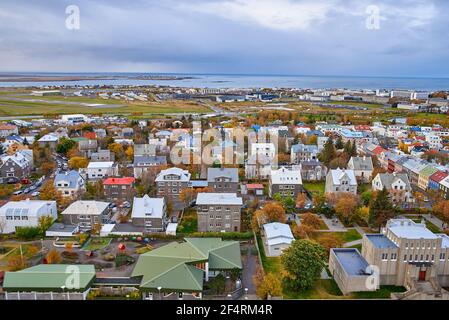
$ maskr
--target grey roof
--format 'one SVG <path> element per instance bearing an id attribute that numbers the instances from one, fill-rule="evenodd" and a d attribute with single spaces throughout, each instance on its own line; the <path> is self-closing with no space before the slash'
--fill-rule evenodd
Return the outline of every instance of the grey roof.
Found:
<path id="1" fill-rule="evenodd" d="M 198 205 L 242 205 L 243 203 L 242 198 L 238 197 L 236 193 L 198 193 L 196 203 Z"/>
<path id="2" fill-rule="evenodd" d="M 408 178 L 408 175 L 404 173 L 379 173 L 379 177 L 381 181 L 383 186 L 387 189 L 391 189 L 391 184 L 399 179 L 403 181 L 406 185 L 406 190 L 411 190 L 411 187 L 410 182 Z"/>
<path id="3" fill-rule="evenodd" d="M 55 177 L 54 181 L 54 185 L 57 186 L 58 182 L 68 182 L 69 185 L 68 188 L 77 188 L 79 179 L 83 179 L 82 178 L 77 170 L 73 170 L 63 173 L 58 173 Z"/>
<path id="4" fill-rule="evenodd" d="M 291 150 L 292 153 L 306 152 L 311 153 L 318 153 L 318 146 L 316 145 L 311 145 L 299 144 L 295 144 L 297 145 L 292 145 Z"/>
<path id="5" fill-rule="evenodd" d="M 163 218 L 165 215 L 165 202 L 164 198 L 151 198 L 147 195 L 144 195 L 142 198 L 134 197 L 131 218 L 142 218 L 146 217 L 159 218 Z"/>
<path id="6" fill-rule="evenodd" d="M 53 224 L 49 229 L 48 227 L 47 232 L 49 231 L 52 232 L 68 232 L 75 233 L 77 226 L 60 223 L 53 223 Z"/>
<path id="7" fill-rule="evenodd" d="M 365 275 L 366 270 L 369 265 L 365 259 L 356 248 L 334 248 L 331 249 L 337 258 L 338 261 L 347 274 L 351 276 Z"/>
<path id="8" fill-rule="evenodd" d="M 167 161 L 165 156 L 135 156 L 134 159 L 134 166 L 138 166 L 155 165 L 163 165 L 167 164 Z"/>
<path id="9" fill-rule="evenodd" d="M 393 248 L 397 248 L 399 247 L 395 244 L 383 234 L 367 234 L 365 235 L 369 241 L 371 241 L 376 248 L 388 249 Z"/>
<path id="10" fill-rule="evenodd" d="M 207 172 L 207 176 L 208 182 L 214 182 L 216 178 L 223 177 L 231 178 L 231 182 L 239 182 L 238 169 L 236 168 L 208 168 Z"/>
<path id="11" fill-rule="evenodd" d="M 373 165 L 372 158 L 370 157 L 351 157 L 350 162 L 349 160 L 348 168 L 351 167 L 351 169 L 358 170 L 373 170 Z"/>

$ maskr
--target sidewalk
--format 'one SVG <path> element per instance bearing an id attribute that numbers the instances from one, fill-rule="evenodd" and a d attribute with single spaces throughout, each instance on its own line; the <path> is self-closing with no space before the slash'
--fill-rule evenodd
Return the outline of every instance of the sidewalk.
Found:
<path id="1" fill-rule="evenodd" d="M 344 226 L 337 218 L 329 219 L 324 216 L 325 215 L 320 215 L 320 217 L 325 223 L 329 230 L 329 231 L 334 232 L 347 232 L 348 230 Z M 326 230 L 321 230 L 324 231 L 328 231 Z"/>

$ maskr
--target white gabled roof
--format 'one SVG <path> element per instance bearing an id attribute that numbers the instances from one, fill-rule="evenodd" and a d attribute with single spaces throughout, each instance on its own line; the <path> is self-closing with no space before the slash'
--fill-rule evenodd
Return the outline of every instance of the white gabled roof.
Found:
<path id="1" fill-rule="evenodd" d="M 9 159 L 10 160 L 14 162 L 19 166 L 22 168 L 25 168 L 30 165 L 30 161 L 25 157 L 23 153 L 19 152 L 17 152 L 13 155 L 5 156 L 1 157 L 1 159 L 2 163 L 6 163 Z"/>
<path id="2" fill-rule="evenodd" d="M 268 246 L 269 245 L 275 245 L 283 243 L 290 244 L 294 239 L 294 238 L 289 225 L 277 222 L 265 224 L 263 226 Z"/>
<path id="3" fill-rule="evenodd" d="M 80 215 L 78 214 L 87 215 L 99 215 L 108 208 L 109 204 L 108 202 L 94 201 L 77 201 L 73 203 L 60 214 L 65 215 Z"/>
<path id="4" fill-rule="evenodd" d="M 132 213 L 132 218 L 142 218 L 147 217 L 162 218 L 165 214 L 164 208 L 165 206 L 165 202 L 164 198 L 150 198 L 148 195 L 144 195 L 142 198 L 134 197 Z"/>
<path id="5" fill-rule="evenodd" d="M 38 140 L 38 142 L 57 142 L 59 140 L 57 136 L 53 134 L 47 134 L 45 135 Z"/>
<path id="6" fill-rule="evenodd" d="M 271 183 L 274 184 L 302 184 L 301 170 L 290 170 L 283 167 L 277 170 L 271 170 Z"/>
<path id="7" fill-rule="evenodd" d="M 155 180 L 156 182 L 165 181 L 164 176 L 169 175 L 175 175 L 180 177 L 180 179 L 176 181 L 179 181 L 183 182 L 184 181 L 190 181 L 191 174 L 190 174 L 188 170 L 184 170 L 176 167 L 172 167 L 172 168 L 167 169 L 160 172 Z"/>
<path id="8" fill-rule="evenodd" d="M 237 193 L 198 193 L 196 203 L 196 205 L 242 205 L 243 203 L 242 199 L 241 197 L 237 197 Z"/>
<path id="9" fill-rule="evenodd" d="M 345 174 L 348 178 L 351 186 L 352 185 L 357 185 L 357 181 L 353 170 L 347 169 L 342 169 L 338 168 L 336 169 L 330 170 L 330 174 L 332 175 L 333 185 L 340 185 L 341 180 Z"/>

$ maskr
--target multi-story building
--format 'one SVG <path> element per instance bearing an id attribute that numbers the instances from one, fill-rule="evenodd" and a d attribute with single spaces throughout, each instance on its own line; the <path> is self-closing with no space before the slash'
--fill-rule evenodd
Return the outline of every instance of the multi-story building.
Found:
<path id="1" fill-rule="evenodd" d="M 145 233 L 157 232 L 161 232 L 165 230 L 167 222 L 167 209 L 166 202 L 164 198 L 151 198 L 147 195 L 145 195 L 141 198 L 135 197 L 133 201 L 133 207 L 131 217 L 133 225 L 139 227 L 143 227 Z"/>
<path id="2" fill-rule="evenodd" d="M 155 180 L 157 188 L 157 197 L 165 197 L 169 201 L 173 202 L 173 207 L 177 209 L 183 207 L 182 202 L 180 199 L 180 194 L 184 189 L 192 187 L 190 181 L 191 175 L 189 171 L 174 167 L 162 171 L 158 174 Z"/>
<path id="3" fill-rule="evenodd" d="M 32 165 L 29 159 L 25 155 L 20 152 L 18 152 L 13 155 L 8 156 L 4 156 L 0 158 L 0 177 L 1 183 L 6 183 L 10 182 L 15 183 L 21 179 L 29 177 L 31 171 Z"/>
<path id="4" fill-rule="evenodd" d="M 131 203 L 136 193 L 135 186 L 135 177 L 126 177 L 118 178 L 112 177 L 107 179 L 103 181 L 104 191 L 105 196 L 106 200 L 113 202 L 120 203 L 127 201 Z"/>
<path id="5" fill-rule="evenodd" d="M 37 227 L 39 224 L 39 218 L 43 216 L 51 216 L 54 221 L 57 217 L 57 210 L 56 201 L 33 200 L 27 199 L 26 200 L 16 201 L 10 201 L 0 208 L 0 234 L 5 234 L 14 233 L 17 227 Z"/>
<path id="6" fill-rule="evenodd" d="M 431 165 L 429 165 L 420 170 L 419 174 L 418 183 L 418 187 L 422 190 L 426 191 L 427 190 L 429 186 L 429 182 L 430 176 L 431 176 L 435 173 L 438 172 L 438 169 Z"/>
<path id="7" fill-rule="evenodd" d="M 208 168 L 207 173 L 207 178 L 208 186 L 213 192 L 220 193 L 238 193 L 239 182 L 238 169 L 236 168 Z"/>
<path id="8" fill-rule="evenodd" d="M 362 157 L 351 157 L 347 165 L 347 169 L 349 169 L 353 170 L 355 175 L 358 180 L 364 183 L 370 182 L 369 181 L 373 172 L 373 164 L 372 159 L 373 158 L 364 156 Z"/>
<path id="9" fill-rule="evenodd" d="M 83 157 L 89 158 L 93 155 L 92 154 L 96 152 L 98 148 L 98 143 L 96 139 L 86 139 L 78 142 L 78 149 L 80 153 L 81 153 Z"/>
<path id="10" fill-rule="evenodd" d="M 78 226 L 81 231 L 86 231 L 90 230 L 96 226 L 94 225 L 101 225 L 108 222 L 110 215 L 111 210 L 110 209 L 109 202 L 93 201 L 83 201 L 79 200 L 74 202 L 61 213 L 63 223 L 69 225 L 73 225 Z"/>
<path id="11" fill-rule="evenodd" d="M 396 296 L 400 297 L 415 296 L 414 298 L 429 299 L 448 299 L 449 294 L 440 288 L 449 286 L 449 236 L 442 234 L 434 234 L 426 227 L 425 223 L 416 223 L 409 219 L 391 219 L 380 234 L 364 234 L 362 242 L 362 251 L 361 256 L 357 249 L 349 255 L 347 253 L 344 259 L 338 257 L 340 251 L 349 249 L 332 249 L 329 261 L 329 267 L 337 283 L 344 293 L 356 291 L 369 291 L 378 289 L 367 285 L 368 277 L 378 275 L 379 285 L 405 286 L 410 291 Z M 360 282 L 356 283 L 356 279 L 363 280 L 364 286 Z"/>
<path id="12" fill-rule="evenodd" d="M 336 168 L 338 169 L 329 170 L 326 177 L 325 192 L 328 193 L 350 193 L 357 194 L 357 181 L 353 170 L 348 169 L 344 169 Z"/>
<path id="13" fill-rule="evenodd" d="M 290 158 L 291 163 L 295 163 L 297 164 L 303 161 L 309 161 L 316 160 L 318 155 L 318 147 L 315 145 L 296 144 L 292 146 L 291 151 L 291 160 Z"/>
<path id="14" fill-rule="evenodd" d="M 133 168 L 134 176 L 136 179 L 141 178 L 144 173 L 147 172 L 152 169 L 157 169 L 167 164 L 167 161 L 166 156 L 157 156 L 139 155 L 135 155 L 134 158 Z"/>
<path id="15" fill-rule="evenodd" d="M 400 205 L 408 203 L 413 202 L 412 190 L 407 174 L 403 173 L 378 173 L 372 181 L 372 191 L 379 191 L 385 188 L 388 192 L 390 196 L 391 201 L 396 205 Z"/>
<path id="16" fill-rule="evenodd" d="M 56 174 L 54 181 L 54 186 L 57 191 L 61 192 L 62 196 L 67 197 L 75 198 L 85 191 L 85 182 L 77 170 L 73 170 L 60 173 Z"/>
<path id="17" fill-rule="evenodd" d="M 198 193 L 196 201 L 198 220 L 198 232 L 240 232 L 241 216 L 241 210 L 243 203 L 242 198 L 238 197 L 236 193 Z"/>
<path id="18" fill-rule="evenodd" d="M 276 194 L 279 194 L 283 197 L 291 197 L 295 199 L 299 193 L 304 191 L 302 183 L 302 178 L 300 169 L 288 169 L 284 167 L 279 168 L 281 169 L 271 171 L 269 182 L 269 196 L 272 197 Z"/>
<path id="19" fill-rule="evenodd" d="M 318 181 L 322 180 L 326 177 L 327 171 L 327 169 L 320 161 L 316 160 L 313 160 L 309 161 L 302 161 L 300 164 L 300 169 L 303 181 Z"/>
<path id="20" fill-rule="evenodd" d="M 80 174 L 85 175 L 87 179 L 92 180 L 104 179 L 108 177 L 118 176 L 118 167 L 114 162 L 110 161 L 108 162 L 90 162 L 87 167 L 87 168 L 80 169 Z"/>
<path id="21" fill-rule="evenodd" d="M 0 124 L 0 137 L 4 138 L 5 137 L 12 135 L 18 135 L 18 127 L 14 125 L 8 124 Z"/>

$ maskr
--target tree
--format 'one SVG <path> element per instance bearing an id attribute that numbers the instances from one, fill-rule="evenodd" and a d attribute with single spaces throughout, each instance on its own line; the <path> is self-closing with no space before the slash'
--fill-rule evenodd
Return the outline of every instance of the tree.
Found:
<path id="1" fill-rule="evenodd" d="M 185 206 L 189 206 L 195 200 L 197 193 L 193 188 L 186 188 L 182 190 L 179 195 L 180 200 L 183 202 Z"/>
<path id="2" fill-rule="evenodd" d="M 285 223 L 287 219 L 286 216 L 285 211 L 282 205 L 279 202 L 273 201 L 268 203 L 260 210 L 256 210 L 253 216 L 252 226 L 254 230 L 258 230 L 261 225 L 268 223 L 274 222 L 278 222 Z"/>
<path id="3" fill-rule="evenodd" d="M 50 228 L 53 223 L 53 217 L 50 215 L 42 215 L 44 216 L 40 216 L 38 220 L 38 227 L 42 236 L 45 236 L 45 232 Z"/>
<path id="4" fill-rule="evenodd" d="M 283 281 L 285 286 L 293 290 L 304 290 L 310 288 L 320 276 L 322 271 L 325 266 L 326 253 L 323 247 L 317 243 L 309 240 L 296 240 L 291 243 L 290 247 L 285 250 L 281 256 L 281 261 L 284 271 L 284 276 Z"/>
<path id="5" fill-rule="evenodd" d="M 264 274 L 262 268 L 259 267 L 256 273 L 253 277 L 253 281 L 256 288 L 256 295 L 261 299 L 266 299 L 270 296 L 282 296 L 282 284 L 278 276 L 272 273 Z"/>
<path id="6" fill-rule="evenodd" d="M 335 148 L 338 149 L 342 149 L 344 148 L 344 144 L 341 136 L 338 136 L 338 137 L 335 143 Z"/>
<path id="7" fill-rule="evenodd" d="M 52 249 L 47 253 L 46 258 L 48 264 L 57 264 L 61 263 L 62 259 L 60 254 L 56 249 Z"/>
<path id="8" fill-rule="evenodd" d="M 134 150 L 133 146 L 128 146 L 125 152 L 125 154 L 128 160 L 131 161 L 133 160 L 134 156 Z"/>
<path id="9" fill-rule="evenodd" d="M 223 293 L 225 290 L 226 284 L 226 280 L 224 276 L 221 273 L 216 276 L 216 277 L 209 281 L 208 285 L 212 291 L 214 293 L 218 295 L 219 294 Z"/>
<path id="10" fill-rule="evenodd" d="M 67 242 L 65 245 L 66 250 L 69 252 L 71 252 L 73 249 L 73 242 Z"/>
<path id="11" fill-rule="evenodd" d="M 351 193 L 341 193 L 338 197 L 337 202 L 335 206 L 335 210 L 338 217 L 345 225 L 349 225 L 354 220 L 358 206 L 358 197 Z"/>
<path id="12" fill-rule="evenodd" d="M 319 160 L 325 165 L 328 166 L 331 161 L 336 157 L 336 152 L 335 147 L 333 141 L 331 137 L 329 137 L 329 138 L 326 142 L 323 149 L 318 156 Z"/>
<path id="13" fill-rule="evenodd" d="M 447 225 L 449 222 L 449 200 L 443 200 L 438 202 L 433 206 L 433 210 Z"/>
<path id="14" fill-rule="evenodd" d="M 424 202 L 425 197 L 423 193 L 419 191 L 415 191 L 413 194 L 413 196 L 418 207 L 419 208 L 423 207 L 425 200 Z"/>
<path id="15" fill-rule="evenodd" d="M 21 257 L 21 255 L 14 255 L 9 258 L 7 263 L 8 267 L 8 270 L 13 271 L 18 271 L 27 268 L 28 264 L 27 260 L 26 259 Z"/>
<path id="16" fill-rule="evenodd" d="M 298 194 L 296 200 L 296 205 L 298 208 L 302 208 L 304 207 L 307 200 L 307 197 L 305 193 L 301 192 L 299 193 Z"/>
<path id="17" fill-rule="evenodd" d="M 84 157 L 80 157 L 76 156 L 69 159 L 68 164 L 70 169 L 74 169 L 76 170 L 82 168 L 86 168 L 88 165 L 89 164 L 89 160 L 88 159 Z"/>
<path id="18" fill-rule="evenodd" d="M 61 202 L 62 196 L 60 192 L 55 188 L 54 184 L 54 180 L 48 180 L 48 181 L 44 183 L 44 184 L 40 190 L 39 198 L 42 200 L 55 200 L 59 203 Z"/>
<path id="19" fill-rule="evenodd" d="M 369 220 L 369 224 L 375 227 L 379 227 L 383 225 L 390 219 L 394 216 L 394 212 L 392 204 L 389 198 L 388 190 L 384 188 L 380 191 L 376 192 L 370 204 Z"/>
<path id="20" fill-rule="evenodd" d="M 341 157 L 337 157 L 330 161 L 328 165 L 329 169 L 346 168 L 347 164 L 347 160 L 348 161 L 344 156 L 339 156 Z"/>
<path id="21" fill-rule="evenodd" d="M 343 247 L 343 242 L 340 238 L 333 234 L 325 233 L 323 236 L 318 239 L 318 243 L 325 248 L 325 249 L 328 255 L 330 253 L 330 249 L 335 248 L 339 248 Z"/>
<path id="22" fill-rule="evenodd" d="M 56 168 L 56 164 L 55 166 L 54 162 L 45 162 L 41 164 L 39 169 L 42 174 L 47 176 L 51 174 L 54 170 Z"/>
<path id="23" fill-rule="evenodd" d="M 76 146 L 76 142 L 73 140 L 64 137 L 62 138 L 61 138 L 57 146 L 56 145 L 56 150 L 58 153 L 66 155 L 68 151 L 75 147 Z"/>
<path id="24" fill-rule="evenodd" d="M 311 227 L 314 230 L 320 229 L 322 222 L 320 218 L 316 215 L 312 213 L 306 213 L 302 215 L 301 224 L 304 225 Z"/>

